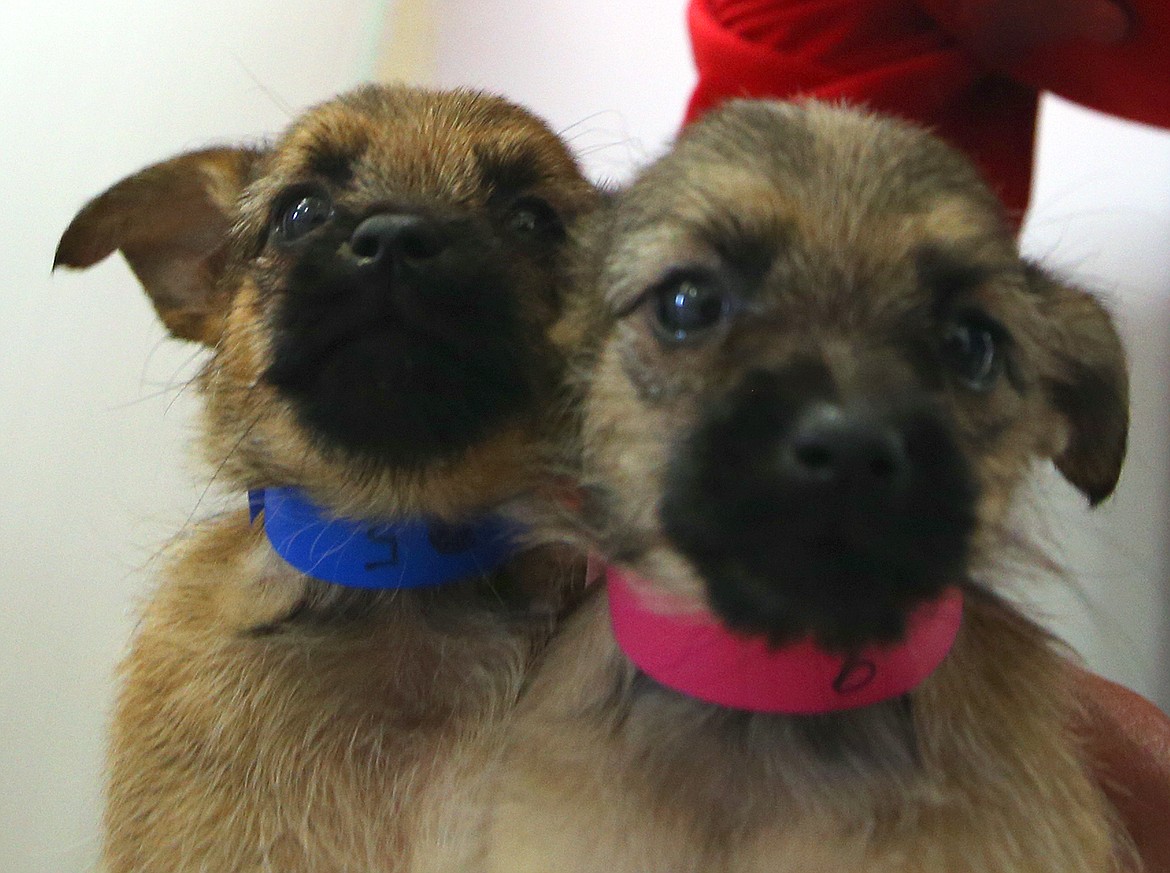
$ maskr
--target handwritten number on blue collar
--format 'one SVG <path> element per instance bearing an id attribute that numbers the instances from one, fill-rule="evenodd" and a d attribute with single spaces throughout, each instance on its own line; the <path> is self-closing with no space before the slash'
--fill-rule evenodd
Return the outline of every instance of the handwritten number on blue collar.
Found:
<path id="1" fill-rule="evenodd" d="M 408 588 L 433 586 L 484 575 L 497 568 L 516 551 L 516 527 L 497 516 L 486 516 L 460 525 L 436 519 L 418 518 L 370 523 L 366 520 L 336 518 L 296 488 L 272 488 L 249 491 L 250 514 L 254 523 L 263 511 L 264 529 L 271 546 L 286 562 L 302 572 L 326 582 L 359 588 Z"/>

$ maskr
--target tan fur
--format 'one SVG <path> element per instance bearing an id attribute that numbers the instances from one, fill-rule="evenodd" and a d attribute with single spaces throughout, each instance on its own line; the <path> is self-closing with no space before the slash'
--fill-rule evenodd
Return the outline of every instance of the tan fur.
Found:
<path id="1" fill-rule="evenodd" d="M 1125 447 L 1125 366 L 1118 338 L 1099 304 L 1022 263 L 995 201 L 963 159 L 918 130 L 846 109 L 742 102 L 699 122 L 583 234 L 579 308 L 563 334 L 581 338 L 583 480 L 590 495 L 578 525 L 593 548 L 645 578 L 708 609 L 703 573 L 674 548 L 658 517 L 671 454 L 744 373 L 815 354 L 847 395 L 879 396 L 909 383 L 909 366 L 885 340 L 903 323 L 930 325 L 913 259 L 925 244 L 958 253 L 984 270 L 970 295 L 1012 331 L 1014 372 L 987 392 L 965 391 L 944 381 L 937 395 L 980 489 L 960 638 L 941 668 L 907 699 L 825 716 L 771 716 L 722 710 L 666 690 L 635 671 L 613 642 L 603 591 L 581 608 L 551 647 L 513 723 L 488 818 L 480 873 L 726 873 L 880 871 L 1108 871 L 1127 855 L 1073 728 L 1077 710 L 1061 646 L 996 593 L 996 586 L 1033 557 L 1008 522 L 1011 503 L 1035 461 L 1049 458 L 1096 503 L 1113 489 Z M 693 344 L 669 345 L 655 338 L 648 289 L 678 267 L 740 266 L 737 244 L 760 241 L 772 254 L 744 312 Z"/>
<path id="2" fill-rule="evenodd" d="M 466 825 L 446 811 L 458 806 L 489 756 L 530 664 L 579 578 L 579 566 L 554 548 L 525 552 L 491 575 L 432 590 L 371 592 L 326 585 L 299 573 L 274 554 L 260 528 L 242 511 L 191 526 L 174 542 L 123 666 L 111 737 L 104 856 L 108 873 L 261 873 L 380 873 L 418 869 L 436 854 L 457 849 Z M 178 157 L 130 177 L 85 207 L 62 239 L 56 264 L 85 267 L 121 249 L 173 334 L 213 347 L 198 384 L 205 402 L 202 442 L 218 483 L 244 488 L 297 484 L 338 515 L 383 519 L 422 513 L 452 519 L 513 501 L 540 484 L 536 462 L 550 433 L 545 408 L 556 400 L 556 354 L 543 338 L 555 317 L 559 266 L 555 250 L 512 255 L 515 302 L 543 373 L 530 373 L 533 400 L 461 452 L 403 468 L 336 447 L 303 423 L 296 410 L 265 377 L 292 259 L 266 239 L 274 205 L 288 186 L 321 179 L 341 207 L 357 212 L 402 204 L 505 221 L 506 196 L 538 196 L 567 222 L 591 207 L 595 194 L 562 144 L 544 125 L 519 107 L 483 94 L 368 87 L 309 111 L 272 148 L 208 150 Z M 521 156 L 533 170 L 520 192 L 493 190 L 479 161 Z M 322 155 L 348 172 L 341 181 L 320 176 Z"/>
<path id="3" fill-rule="evenodd" d="M 1060 656 L 1042 633 L 993 600 L 969 605 L 962 637 L 945 665 L 916 693 L 914 716 L 921 763 L 909 763 L 896 736 L 885 737 L 888 704 L 862 714 L 795 726 L 778 717 L 747 722 L 659 691 L 631 690 L 636 679 L 608 632 L 605 605 L 600 597 L 579 613 L 559 637 L 511 728 L 502 791 L 494 799 L 490 857 L 483 869 L 493 871 L 769 871 L 1101 871 L 1114 869 L 1111 822 L 1103 800 L 1089 778 L 1069 721 L 1073 703 Z M 842 721 L 869 739 L 844 761 L 819 756 L 809 735 L 843 730 Z M 988 648 L 998 659 L 985 666 Z"/>

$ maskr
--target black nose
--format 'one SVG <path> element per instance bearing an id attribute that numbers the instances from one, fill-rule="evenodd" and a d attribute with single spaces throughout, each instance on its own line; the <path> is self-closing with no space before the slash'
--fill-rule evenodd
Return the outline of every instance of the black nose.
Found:
<path id="1" fill-rule="evenodd" d="M 899 430 L 870 413 L 843 407 L 829 402 L 817 402 L 803 412 L 781 445 L 781 468 L 787 477 L 806 486 L 848 492 L 851 496 L 887 497 L 904 487 L 910 475 L 910 462 Z"/>
<path id="2" fill-rule="evenodd" d="M 351 236 L 350 247 L 358 267 L 363 270 L 370 271 L 417 266 L 440 255 L 447 248 L 447 241 L 439 224 L 434 220 L 423 215 L 406 213 L 384 213 L 368 217 L 360 223 Z"/>

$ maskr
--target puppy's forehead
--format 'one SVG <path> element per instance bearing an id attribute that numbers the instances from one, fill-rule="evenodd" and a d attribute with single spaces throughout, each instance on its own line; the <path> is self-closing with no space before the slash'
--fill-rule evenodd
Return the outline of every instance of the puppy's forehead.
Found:
<path id="1" fill-rule="evenodd" d="M 628 191 L 619 211 L 610 266 L 614 304 L 678 263 L 761 262 L 795 252 L 807 259 L 831 260 L 847 271 L 883 270 L 891 264 L 908 262 L 925 250 L 955 251 L 999 261 L 1011 248 L 1011 237 L 1002 220 L 998 203 L 967 161 L 923 131 L 891 120 L 821 104 L 798 105 L 740 101 L 703 119 L 682 136 L 673 151 L 646 172 Z"/>
<path id="2" fill-rule="evenodd" d="M 576 165 L 564 146 L 539 119 L 517 106 L 499 98 L 475 92 L 431 92 L 415 89 L 365 88 L 322 106 L 305 115 L 278 144 L 271 165 L 272 175 L 286 180 L 314 176 L 373 193 L 381 190 L 440 194 L 454 200 L 473 200 L 482 189 L 502 181 L 530 187 L 545 181 L 577 177 Z"/>

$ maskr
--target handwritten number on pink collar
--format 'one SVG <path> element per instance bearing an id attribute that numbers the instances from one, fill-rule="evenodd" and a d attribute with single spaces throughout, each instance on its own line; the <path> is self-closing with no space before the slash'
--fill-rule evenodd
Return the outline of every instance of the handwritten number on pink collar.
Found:
<path id="1" fill-rule="evenodd" d="M 847 657 L 838 674 L 832 682 L 832 687 L 835 692 L 842 695 L 855 693 L 869 686 L 877 676 L 878 670 L 875 663 L 853 652 Z"/>

